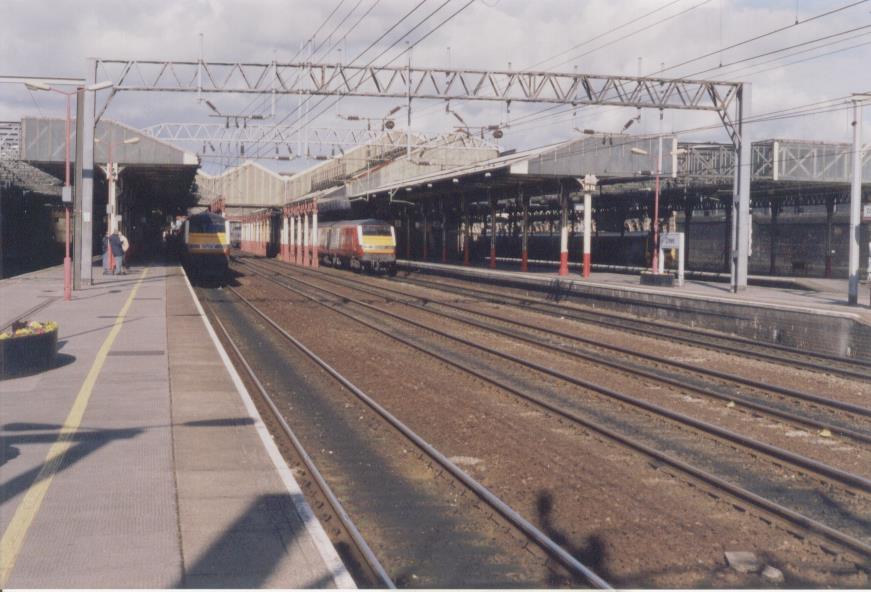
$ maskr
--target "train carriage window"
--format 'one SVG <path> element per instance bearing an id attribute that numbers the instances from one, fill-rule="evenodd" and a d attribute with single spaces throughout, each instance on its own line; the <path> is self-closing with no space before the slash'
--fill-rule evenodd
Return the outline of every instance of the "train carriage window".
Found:
<path id="1" fill-rule="evenodd" d="M 388 225 L 363 225 L 362 230 L 363 236 L 391 236 L 391 227 Z"/>

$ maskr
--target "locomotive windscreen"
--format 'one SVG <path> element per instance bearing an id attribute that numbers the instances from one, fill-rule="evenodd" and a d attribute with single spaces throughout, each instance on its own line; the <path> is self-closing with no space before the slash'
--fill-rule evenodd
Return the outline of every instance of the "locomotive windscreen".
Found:
<path id="1" fill-rule="evenodd" d="M 225 222 L 222 217 L 215 215 L 198 215 L 189 218 L 189 232 L 194 233 L 222 233 L 226 231 Z"/>
<path id="2" fill-rule="evenodd" d="M 362 232 L 364 236 L 391 236 L 391 227 L 388 225 L 364 225 L 362 228 Z"/>

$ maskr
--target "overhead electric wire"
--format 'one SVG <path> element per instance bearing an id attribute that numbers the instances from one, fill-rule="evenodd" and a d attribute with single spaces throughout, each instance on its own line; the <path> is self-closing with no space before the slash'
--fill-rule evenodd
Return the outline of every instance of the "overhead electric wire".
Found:
<path id="1" fill-rule="evenodd" d="M 431 30 L 380 67 L 386 67 L 427 38 L 440 28 L 474 3 L 474 0 L 470 0 L 443 20 Z M 374 58 L 371 59 L 366 65 L 362 67 L 361 73 L 377 60 L 388 52 L 406 37 L 448 4 L 452 0 L 445 0 L 445 1 L 413 27 Z M 344 97 L 341 94 L 332 104 L 328 105 L 316 115 L 312 118 L 312 122 L 319 117 Z M 316 108 L 330 97 L 328 95 L 321 98 L 315 106 Z M 295 121 L 299 122 L 299 118 Z"/>
<path id="2" fill-rule="evenodd" d="M 798 47 L 804 46 L 813 43 L 817 43 L 821 41 L 860 30 L 871 28 L 871 25 L 867 25 L 830 35 L 820 37 L 778 50 L 769 51 L 736 61 L 729 65 L 742 63 Z M 863 0 L 840 8 L 808 18 L 803 21 L 799 21 L 799 25 L 845 9 L 868 1 Z M 562 105 L 554 105 L 527 115 L 521 117 L 517 120 L 524 120 L 559 108 Z M 575 111 L 578 107 L 572 106 L 561 111 L 544 116 L 547 117 L 556 117 L 568 111 Z M 753 38 L 754 40 L 797 25 L 793 24 L 788 27 L 773 30 L 768 33 Z M 698 72 L 689 76 L 694 76 L 706 72 L 719 69 L 719 67 Z M 749 42 L 749 40 L 721 49 L 724 50 Z M 683 63 L 691 63 L 701 58 L 694 58 Z M 707 56 L 712 55 L 719 52 L 719 51 L 704 55 Z M 662 72 L 673 68 L 667 68 L 658 72 Z M 584 105 L 581 109 L 588 107 Z M 647 76 L 652 76 L 654 73 Z M 512 127 L 517 127 L 513 124 Z"/>
<path id="3" fill-rule="evenodd" d="M 428 0 L 420 0 L 415 6 L 408 11 L 390 27 L 385 31 L 374 41 L 362 51 L 352 60 L 347 65 L 351 65 L 364 55 L 381 40 L 388 35 L 403 22 L 421 7 Z M 275 128 L 288 120 L 292 115 L 298 111 L 311 100 L 312 95 L 309 95 L 296 107 L 274 125 Z M 299 121 L 298 117 L 294 123 Z"/>
<path id="4" fill-rule="evenodd" d="M 582 42 L 570 48 L 524 68 L 524 71 L 530 71 L 539 66 L 577 49 L 583 46 L 593 42 L 634 23 L 644 19 L 683 0 L 673 0 L 660 7 L 621 24 Z"/>
<path id="5" fill-rule="evenodd" d="M 648 30 L 658 25 L 683 15 L 712 1 L 713 0 L 703 0 L 703 1 L 684 10 L 669 16 L 650 24 L 589 50 L 574 56 L 555 65 L 554 68 L 566 65 L 602 49 L 629 38 L 637 34 Z"/>
<path id="6" fill-rule="evenodd" d="M 358 26 L 374 9 L 382 0 L 375 0 L 366 11 L 345 31 L 344 35 L 337 40 L 326 50 L 325 55 L 329 55 L 329 53 L 347 38 Z M 358 0 L 357 4 L 352 9 L 341 22 L 339 26 L 347 20 L 347 16 L 353 13 L 362 2 L 362 0 Z M 261 105 L 267 101 L 268 101 L 268 95 L 263 98 Z M 331 37 L 338 27 L 336 27 L 330 34 Z M 314 57 L 313 53 L 308 59 L 310 60 Z M 257 110 L 257 107 L 251 111 Z M 293 58 L 289 61 L 292 62 Z"/>
<path id="7" fill-rule="evenodd" d="M 529 72 L 538 66 L 576 49 L 608 35 L 669 7 L 682 0 L 672 0 L 672 1 L 652 11 L 623 23 L 570 48 L 534 64 L 523 69 L 522 72 Z M 650 24 L 629 34 L 586 52 L 567 61 L 574 61 L 577 57 L 581 57 L 587 55 L 607 46 L 630 37 L 640 32 L 647 30 L 692 10 L 711 1 L 712 0 L 706 0 L 701 3 L 675 14 Z M 430 113 L 441 106 L 435 106 L 422 112 L 425 113 Z M 558 67 L 568 62 L 564 62 L 554 67 Z"/>
<path id="8" fill-rule="evenodd" d="M 699 60 L 724 51 L 743 45 L 794 27 L 803 24 L 810 22 L 847 9 L 868 1 L 866 0 L 862 0 L 858 2 L 854 2 L 838 8 L 808 18 L 788 26 L 773 30 L 763 34 L 717 50 L 714 52 L 702 55 L 673 66 L 659 70 L 659 72 L 664 72 Z M 745 63 L 752 60 L 797 48 L 813 43 L 819 43 L 820 41 L 843 35 L 867 28 L 865 27 L 858 27 L 843 32 L 818 38 L 777 50 L 767 52 L 739 60 L 727 65 L 728 66 L 740 63 Z M 543 111 L 538 111 L 540 112 L 525 115 L 520 118 L 521 120 L 526 119 L 540 115 Z M 411 49 L 410 47 L 395 56 L 388 64 L 394 61 Z M 809 51 L 817 50 L 826 45 L 823 45 L 796 53 L 791 55 L 796 55 Z M 416 45 L 434 32 L 435 29 L 414 43 Z M 466 6 L 463 7 L 445 21 L 448 20 L 466 8 L 466 7 L 473 2 L 469 2 Z M 562 113 L 554 113 L 544 116 L 545 118 L 556 117 Z M 379 58 L 391 49 L 389 48 L 382 52 L 375 59 Z M 551 110 L 559 107 L 558 105 L 556 106 L 548 107 L 545 111 Z M 798 63 L 806 61 L 814 58 L 810 58 L 798 61 L 792 63 Z M 748 65 L 747 68 L 753 68 L 762 64 L 757 64 L 755 65 Z M 315 118 L 319 117 L 324 113 L 322 111 L 316 115 Z M 847 50 L 851 48 L 842 48 L 838 52 Z M 325 97 L 317 104 L 319 105 L 327 98 Z M 577 108 L 573 106 L 567 110 L 573 110 Z M 517 127 L 516 122 L 510 127 Z M 861 44 L 854 47 L 858 47 L 865 44 Z M 288 117 L 293 114 L 292 113 L 287 115 Z M 840 40 L 841 43 L 846 40 Z M 832 54 L 836 52 L 828 52 Z M 771 63 L 769 61 L 763 63 Z M 407 33 L 403 38 L 409 34 Z"/>
<path id="9" fill-rule="evenodd" d="M 641 28 L 631 32 L 619 38 L 582 53 L 556 65 L 554 68 L 561 66 L 618 42 L 629 38 L 641 32 L 643 32 L 670 20 L 683 15 L 710 2 L 712 0 L 704 0 L 704 1 L 674 14 L 649 24 Z M 545 63 L 576 48 L 580 47 L 593 41 L 608 35 L 622 28 L 675 4 L 677 0 L 675 0 L 655 10 L 617 26 L 569 49 L 537 63 L 524 69 L 523 72 L 528 72 L 540 64 Z M 538 112 L 544 112 L 559 108 L 558 104 L 541 110 Z"/>
<path id="10" fill-rule="evenodd" d="M 364 0 L 357 0 L 357 3 L 348 12 L 336 25 L 323 41 L 314 48 L 309 58 L 310 61 L 314 61 L 315 57 L 319 53 L 321 48 L 331 41 L 332 37 L 336 32 L 348 19 L 355 12 L 362 2 Z M 324 56 L 329 55 L 330 51 L 337 46 L 340 41 L 338 41 L 328 48 Z"/>
<path id="11" fill-rule="evenodd" d="M 763 38 L 806 23 L 814 21 L 829 15 L 837 13 L 852 7 L 866 2 L 869 0 L 860 0 L 791 24 L 787 26 L 778 28 L 745 40 L 717 50 L 685 61 L 680 64 L 667 68 L 661 69 L 644 77 L 647 77 L 679 67 L 681 65 L 692 63 L 699 60 Z M 527 119 L 560 108 L 562 105 L 553 105 L 524 116 L 520 116 L 519 120 Z M 568 111 L 577 111 L 579 107 L 571 106 L 566 109 L 548 115 L 545 117 L 556 117 Z M 763 57 L 761 54 L 742 61 Z M 588 106 L 581 106 L 581 111 Z M 824 38 L 819 38 L 814 41 L 819 41 Z M 718 69 L 717 67 L 710 70 Z M 848 33 L 848 31 L 841 34 Z"/>
<path id="12" fill-rule="evenodd" d="M 865 32 L 846 38 L 827 42 L 818 46 L 804 49 L 785 56 L 780 56 L 767 60 L 753 64 L 742 66 L 736 69 L 723 73 L 724 76 L 730 77 L 743 77 L 744 73 L 763 65 L 768 64 L 792 57 L 816 51 L 824 48 L 843 43 L 871 35 L 871 32 Z M 824 57 L 833 52 L 829 52 L 810 57 L 803 61 Z M 785 66 L 791 64 L 783 64 Z"/>
<path id="13" fill-rule="evenodd" d="M 691 78 L 698 75 L 716 70 L 722 67 L 727 67 L 765 57 L 793 49 L 844 35 L 871 28 L 871 24 L 868 24 L 839 32 L 798 43 L 793 45 L 765 52 L 757 55 L 739 59 L 727 64 L 695 72 L 684 77 L 685 78 Z"/>
<path id="14" fill-rule="evenodd" d="M 318 27 L 307 39 L 306 44 L 312 41 L 320 31 L 347 0 L 339 0 L 339 1 L 330 13 L 323 19 Z M 257 108 L 252 108 L 258 101 L 265 102 L 269 98 L 264 96 L 255 96 L 240 113 L 244 114 L 249 111 L 253 112 Z M 292 63 L 300 54 L 305 45 L 302 45 L 292 57 L 288 61 Z"/>
<path id="15" fill-rule="evenodd" d="M 827 11 L 783 27 L 781 27 L 716 50 L 690 59 L 659 70 L 652 74 L 657 74 L 672 70 L 703 59 L 767 37 L 805 24 L 848 9 L 855 6 L 868 2 L 868 0 L 860 0 L 846 4 L 838 8 Z"/>

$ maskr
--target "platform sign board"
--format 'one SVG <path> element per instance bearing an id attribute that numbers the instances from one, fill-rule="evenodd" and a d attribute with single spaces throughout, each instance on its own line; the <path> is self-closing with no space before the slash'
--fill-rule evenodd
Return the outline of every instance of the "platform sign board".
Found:
<path id="1" fill-rule="evenodd" d="M 62 189 L 62 203 L 72 203 L 72 190 L 71 186 L 64 186 Z"/>
<path id="2" fill-rule="evenodd" d="M 678 249 L 680 246 L 680 241 L 682 233 L 675 233 L 670 232 L 661 234 L 660 242 L 660 246 L 663 250 L 670 249 Z"/>
<path id="3" fill-rule="evenodd" d="M 684 233 L 680 232 L 668 232 L 660 235 L 659 256 L 659 273 L 664 273 L 665 251 L 667 250 L 676 249 L 678 258 L 678 286 L 684 286 L 685 258 L 685 242 Z"/>
<path id="4" fill-rule="evenodd" d="M 871 204 L 862 204 L 862 216 L 861 218 L 863 223 L 871 223 Z"/>

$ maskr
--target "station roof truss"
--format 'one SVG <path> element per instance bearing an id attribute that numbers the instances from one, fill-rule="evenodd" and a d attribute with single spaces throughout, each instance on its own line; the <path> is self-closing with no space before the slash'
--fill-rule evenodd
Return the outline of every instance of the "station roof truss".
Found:
<path id="1" fill-rule="evenodd" d="M 378 194 L 405 194 L 407 199 L 423 194 L 469 192 L 482 189 L 511 193 L 519 185 L 540 187 L 539 191 L 550 191 L 562 181 L 576 182 L 570 187 L 572 192 L 578 192 L 584 174 L 595 173 L 599 179 L 600 190 L 610 197 L 620 193 L 640 193 L 639 184 L 650 183 L 659 136 L 638 136 L 616 135 L 584 138 L 544 147 L 500 156 L 489 160 L 390 183 L 371 182 L 366 186 L 350 183 L 345 186 L 347 199 L 365 199 Z M 800 188 L 807 194 L 845 191 L 850 183 L 852 163 L 852 147 L 848 144 L 773 139 L 754 143 L 752 147 L 752 179 L 755 193 L 792 195 Z M 728 144 L 679 143 L 676 137 L 663 137 L 663 163 L 661 177 L 667 189 L 689 187 L 706 194 L 728 193 L 730 202 L 735 171 L 735 150 Z M 871 155 L 866 151 L 863 163 L 863 178 L 871 183 Z"/>
<path id="2" fill-rule="evenodd" d="M 127 166 L 156 167 L 195 167 L 199 165 L 199 161 L 195 154 L 181 149 L 167 142 L 143 134 L 140 130 L 117 122 L 105 120 L 97 124 L 95 134 L 94 161 L 104 163 L 108 162 L 111 147 L 113 162 Z M 63 164 L 65 159 L 66 123 L 62 118 L 22 118 L 20 136 L 20 159 L 29 162 L 52 164 Z M 75 126 L 71 131 L 71 145 L 75 145 Z M 133 138 L 139 138 L 135 143 L 124 143 Z"/>
<path id="3" fill-rule="evenodd" d="M 0 122 L 0 186 L 17 186 L 24 190 L 52 197 L 60 198 L 62 183 L 58 178 L 48 174 L 31 165 L 20 160 L 21 127 L 20 122 L 15 121 L 11 122 Z"/>
<path id="4" fill-rule="evenodd" d="M 814 141 L 781 139 L 770 139 L 752 143 L 752 181 L 848 184 L 851 180 L 853 147 L 848 143 L 831 143 Z M 678 146 L 677 175 L 693 183 L 730 183 L 735 173 L 735 152 L 728 144 L 704 143 L 682 143 Z M 863 182 L 871 183 L 871 145 L 863 148 L 862 173 Z"/>

